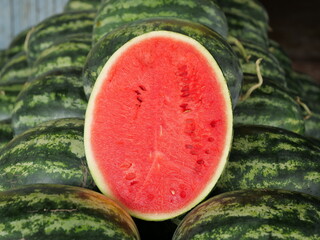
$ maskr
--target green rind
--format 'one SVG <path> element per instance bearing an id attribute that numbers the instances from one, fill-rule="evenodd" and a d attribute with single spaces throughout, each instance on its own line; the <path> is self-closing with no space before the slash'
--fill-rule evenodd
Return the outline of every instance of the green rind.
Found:
<path id="1" fill-rule="evenodd" d="M 246 125 L 250 124 L 255 125 L 261 125 L 272 126 L 286 129 L 300 134 L 304 134 L 305 128 L 304 116 L 300 106 L 294 98 L 284 89 L 279 87 L 267 79 L 264 79 L 262 86 L 252 92 L 249 98 L 242 101 L 240 100 L 234 110 L 234 124 L 239 125 Z M 259 82 L 258 77 L 254 76 L 244 75 L 244 81 L 242 87 L 241 95 L 244 96 L 251 87 Z"/>
<path id="2" fill-rule="evenodd" d="M 308 113 L 305 112 L 305 117 L 306 115 L 305 122 L 305 134 L 306 136 L 315 138 L 319 140 L 320 140 L 320 108 L 319 103 L 318 101 L 318 105 L 309 103 L 310 102 L 304 102 L 308 105 L 306 106 L 310 105 L 311 116 L 308 116 Z"/>
<path id="3" fill-rule="evenodd" d="M 95 82 L 100 72 L 107 61 L 115 51 L 121 47 L 122 45 L 135 37 L 145 33 L 162 30 L 176 32 L 193 38 L 205 47 L 215 59 L 219 66 L 227 82 L 233 106 L 236 104 L 239 94 L 242 82 L 242 74 L 238 59 L 230 46 L 220 35 L 203 25 L 189 21 L 179 19 L 160 18 L 152 19 L 139 21 L 119 28 L 103 37 L 101 40 L 94 45 L 88 55 L 84 68 L 83 80 L 84 82 L 84 89 L 88 99 L 90 95 Z"/>
<path id="4" fill-rule="evenodd" d="M 100 6 L 101 2 L 101 0 L 69 0 L 64 7 L 64 11 L 66 12 L 75 11 L 92 10 L 93 10 L 97 11 L 99 6 Z"/>
<path id="5" fill-rule="evenodd" d="M 244 74 L 250 74 L 257 75 L 257 70 L 256 61 L 260 58 L 262 58 L 260 65 L 259 65 L 262 77 L 265 77 L 273 80 L 278 85 L 281 87 L 286 87 L 287 85 L 286 80 L 285 73 L 283 69 L 278 61 L 273 54 L 258 45 L 249 42 L 241 41 L 241 43 L 246 52 L 246 56 L 244 56 L 240 48 L 232 42 L 230 42 L 233 49 L 238 55 L 242 70 Z"/>
<path id="6" fill-rule="evenodd" d="M 11 139 L 12 141 L 13 135 L 13 130 L 11 124 L 11 120 L 9 119 L 5 119 L 7 120 L 0 120 L 0 151 Z"/>
<path id="7" fill-rule="evenodd" d="M 31 28 L 28 28 L 18 33 L 11 41 L 9 45 L 7 50 L 7 54 L 8 58 L 12 58 L 15 55 L 23 51 L 24 51 L 24 45 L 26 37 Z"/>
<path id="8" fill-rule="evenodd" d="M 0 72 L 1 70 L 6 63 L 7 59 L 7 54 L 6 49 L 1 49 L 0 52 Z"/>
<path id="9" fill-rule="evenodd" d="M 0 238 L 4 240 L 21 239 L 31 239 L 44 240 L 51 239 L 68 240 L 72 239 L 83 240 L 94 239 L 98 240 L 102 239 L 125 240 L 139 240 L 139 234 L 136 226 L 131 217 L 120 207 L 116 203 L 99 193 L 87 189 L 70 186 L 46 184 L 38 184 L 36 185 L 31 185 L 0 193 L 0 213 L 1 217 L 0 222 Z"/>
<path id="10" fill-rule="evenodd" d="M 222 239 L 235 240 L 270 239 L 313 240 L 320 239 L 320 199 L 316 197 L 306 194 L 281 190 L 267 189 L 255 189 L 230 192 L 218 195 L 208 200 L 194 208 L 182 221 L 178 227 L 172 239 L 175 240 L 203 240 Z"/>
<path id="11" fill-rule="evenodd" d="M 15 102 L 12 112 L 12 127 L 13 125 L 15 136 L 30 128 L 34 127 L 45 121 L 56 119 L 72 117 L 77 117 L 84 118 L 87 105 L 87 100 L 83 90 L 83 83 L 81 80 L 82 68 L 67 68 L 63 69 L 57 69 L 32 80 L 33 81 L 27 83 L 21 91 Z"/>
<path id="12" fill-rule="evenodd" d="M 91 35 L 85 35 L 80 38 L 72 36 L 68 36 L 57 42 L 43 51 L 38 57 L 38 59 L 34 62 L 32 71 L 33 71 L 31 80 L 36 78 L 48 72 L 56 69 L 71 68 L 83 68 L 86 58 L 91 48 Z"/>
<path id="13" fill-rule="evenodd" d="M 287 78 L 289 77 L 292 70 L 292 61 L 289 56 L 288 54 L 280 44 L 276 41 L 272 39 L 269 39 L 269 45 L 268 49 L 277 59 L 281 65 L 285 72 Z"/>
<path id="14" fill-rule="evenodd" d="M 267 51 L 269 43 L 268 33 L 266 29 L 262 29 L 260 25 L 257 23 L 256 19 L 251 18 L 250 16 L 240 15 L 231 11 L 225 10 L 224 11 L 226 16 L 229 29 L 229 35 L 239 40 L 240 41 L 244 41 L 253 43 L 260 46 Z"/>
<path id="15" fill-rule="evenodd" d="M 218 5 L 221 7 L 224 12 L 228 12 L 236 14 L 236 15 L 248 17 L 256 21 L 256 23 L 261 27 L 259 28 L 264 29 L 264 31 L 269 31 L 269 17 L 268 13 L 266 9 L 261 3 L 259 0 L 217 0 Z"/>
<path id="16" fill-rule="evenodd" d="M 1 87 L 0 88 L 0 120 L 11 119 L 12 112 L 14 107 L 17 96 L 19 93 L 19 91 L 8 91 L 5 89 Z"/>
<path id="17" fill-rule="evenodd" d="M 31 69 L 28 64 L 26 53 L 23 51 L 10 58 L 3 67 L 0 72 L 0 87 L 5 88 L 9 91 L 10 86 L 14 86 L 18 87 L 19 84 L 21 89 L 23 85 L 29 78 L 32 72 Z"/>
<path id="18" fill-rule="evenodd" d="M 77 11 L 75 12 L 67 12 L 59 14 L 54 15 L 44 20 L 31 29 L 27 37 L 25 47 L 29 63 L 32 64 L 37 58 L 42 51 L 47 48 L 54 44 L 54 42 L 69 35 L 79 36 L 80 39 L 83 34 L 92 34 L 93 25 L 96 12 L 94 11 Z"/>
<path id="19" fill-rule="evenodd" d="M 159 0 L 108 0 L 101 4 L 95 22 L 93 32 L 93 41 L 96 42 L 107 33 L 123 25 L 134 21 L 158 17 L 171 17 L 193 21 L 197 23 L 203 24 L 225 37 L 227 36 L 228 31 L 228 27 L 225 15 L 218 5 L 213 0 L 169 0 L 165 1 Z"/>
<path id="20" fill-rule="evenodd" d="M 42 183 L 47 183 L 62 184 L 78 186 L 89 188 L 95 188 L 93 181 L 87 166 L 83 143 L 83 136 L 84 120 L 76 118 L 67 118 L 63 119 L 48 121 L 19 135 L 14 137 L 0 152 L 0 190 L 6 190 L 27 184 Z"/>
<path id="21" fill-rule="evenodd" d="M 305 137 L 287 130 L 278 128 L 262 126 L 246 125 L 248 126 L 236 126 L 234 129 L 234 136 L 228 163 L 216 186 L 219 192 L 225 192 L 235 190 L 257 188 L 277 188 L 298 191 L 318 196 L 320 196 L 320 147 L 316 145 Z"/>

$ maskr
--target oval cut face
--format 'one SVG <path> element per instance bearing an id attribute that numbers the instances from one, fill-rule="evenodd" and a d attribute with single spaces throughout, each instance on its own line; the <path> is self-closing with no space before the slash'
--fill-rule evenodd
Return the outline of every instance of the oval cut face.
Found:
<path id="1" fill-rule="evenodd" d="M 102 192 L 116 201 L 135 217 L 152 220 L 161 220 L 171 218 L 186 212 L 202 200 L 214 186 L 225 164 L 230 147 L 232 132 L 232 107 L 226 82 L 216 61 L 204 47 L 192 38 L 174 32 L 164 31 L 153 31 L 132 39 L 115 52 L 106 63 L 97 80 L 89 100 L 85 122 L 85 147 L 88 165 L 97 185 Z"/>

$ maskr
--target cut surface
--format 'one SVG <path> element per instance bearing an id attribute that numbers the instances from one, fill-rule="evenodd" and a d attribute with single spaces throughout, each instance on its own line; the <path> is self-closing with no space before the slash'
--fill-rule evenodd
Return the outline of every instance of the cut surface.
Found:
<path id="1" fill-rule="evenodd" d="M 85 124 L 85 149 L 89 167 L 97 185 L 102 192 L 114 199 L 130 213 L 139 218 L 157 220 L 174 217 L 190 209 L 205 197 L 215 184 L 225 164 L 230 146 L 232 131 L 231 101 L 225 81 L 220 69 L 213 58 L 202 45 L 189 37 L 176 33 L 164 31 L 155 31 L 137 37 L 129 41 L 110 58 L 99 75 L 90 98 L 87 110 Z"/>

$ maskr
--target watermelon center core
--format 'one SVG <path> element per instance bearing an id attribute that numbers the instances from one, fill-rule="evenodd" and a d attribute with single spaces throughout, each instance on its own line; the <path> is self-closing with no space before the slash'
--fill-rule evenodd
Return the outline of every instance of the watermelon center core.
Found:
<path id="1" fill-rule="evenodd" d="M 89 168 L 100 190 L 118 201 L 133 215 L 169 215 L 187 208 L 207 195 L 220 175 L 225 162 L 231 137 L 231 104 L 226 85 L 220 69 L 211 55 L 196 41 L 178 33 L 159 31 L 145 34 L 131 40 L 122 47 L 109 59 L 96 82 L 90 99 L 86 117 L 86 139 L 90 139 L 86 147 Z"/>

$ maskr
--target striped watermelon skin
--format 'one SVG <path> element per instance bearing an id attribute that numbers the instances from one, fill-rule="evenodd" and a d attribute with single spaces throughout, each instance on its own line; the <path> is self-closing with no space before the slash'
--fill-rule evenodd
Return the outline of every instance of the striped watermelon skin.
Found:
<path id="1" fill-rule="evenodd" d="M 268 49 L 269 42 L 268 33 L 266 29 L 262 29 L 258 22 L 253 18 L 251 16 L 240 14 L 229 9 L 224 9 L 224 12 L 226 16 L 229 29 L 229 35 L 236 38 L 237 40 L 242 41 L 250 42 L 258 45 L 264 49 Z"/>
<path id="2" fill-rule="evenodd" d="M 1 239 L 5 240 L 20 239 L 32 239 L 43 240 L 50 239 L 69 240 L 71 239 L 84 240 L 90 239 L 139 240 L 139 234 L 135 224 L 130 216 L 120 207 L 116 203 L 99 193 L 83 188 L 70 186 L 49 184 L 37 184 L 21 187 L 13 190 L 5 191 L 0 193 L 0 211 L 1 217 L 0 221 L 1 231 Z"/>
<path id="3" fill-rule="evenodd" d="M 0 72 L 0 87 L 1 87 L 7 90 L 14 89 L 12 90 L 17 90 L 21 89 L 23 85 L 29 78 L 32 72 L 31 69 L 28 64 L 27 59 L 26 53 L 22 51 L 14 56 L 8 60 Z"/>
<path id="4" fill-rule="evenodd" d="M 304 134 L 305 130 L 305 125 L 304 116 L 301 107 L 291 95 L 283 88 L 281 88 L 275 84 L 270 80 L 265 78 L 261 87 L 252 92 L 249 98 L 238 102 L 238 103 L 234 110 L 234 124 L 241 125 L 246 125 L 250 124 L 255 125 L 261 125 L 272 126 L 286 129 L 297 133 Z M 244 96 L 247 91 L 255 84 L 259 82 L 257 76 L 245 75 L 244 78 L 244 82 L 242 86 L 241 95 Z"/>
<path id="5" fill-rule="evenodd" d="M 7 60 L 7 53 L 5 49 L 1 49 L 3 50 L 0 50 L 0 72 L 2 68 L 5 64 Z"/>
<path id="6" fill-rule="evenodd" d="M 92 42 L 91 39 L 91 35 L 83 35 L 82 37 L 76 36 L 68 36 L 58 41 L 51 46 L 46 49 L 39 55 L 38 59 L 34 62 L 32 72 L 32 79 L 36 78 L 48 72 L 56 69 L 69 68 L 83 68 L 87 55 L 90 51 Z"/>
<path id="7" fill-rule="evenodd" d="M 11 119 L 12 112 L 15 104 L 16 98 L 19 93 L 19 91 L 8 91 L 5 89 L 4 88 L 0 87 L 0 121 L 2 120 Z"/>
<path id="8" fill-rule="evenodd" d="M 13 137 L 13 130 L 11 125 L 11 121 L 10 119 L 6 119 L 4 120 L 0 120 L 0 151 Z"/>
<path id="9" fill-rule="evenodd" d="M 292 70 L 292 61 L 285 50 L 283 48 L 278 42 L 272 39 L 269 39 L 269 45 L 268 49 L 277 59 L 281 65 L 285 72 L 287 78 L 289 77 Z"/>
<path id="10" fill-rule="evenodd" d="M 28 28 L 21 31 L 15 36 L 14 37 L 11 41 L 6 51 L 7 51 L 7 55 L 9 59 L 10 58 L 19 53 L 23 51 L 24 51 L 24 45 L 26 37 L 31 28 Z"/>
<path id="11" fill-rule="evenodd" d="M 217 0 L 218 5 L 222 8 L 223 11 L 226 11 L 234 13 L 238 15 L 248 16 L 252 19 L 254 19 L 259 26 L 266 31 L 268 31 L 269 27 L 269 17 L 268 13 L 266 9 L 261 3 L 259 0 Z"/>
<path id="12" fill-rule="evenodd" d="M 320 199 L 314 196 L 297 192 L 272 189 L 256 189 L 254 190 L 243 190 L 230 192 L 218 195 L 202 203 L 192 210 L 182 221 L 178 227 L 173 237 L 173 240 L 184 240 L 199 239 L 203 240 L 220 239 L 236 240 L 241 239 L 245 240 L 260 239 L 289 239 L 293 240 L 320 239 Z"/>
<path id="13" fill-rule="evenodd" d="M 101 3 L 101 0 L 69 0 L 64 7 L 64 11 L 66 12 L 75 11 L 94 10 L 97 10 Z"/>
<path id="14" fill-rule="evenodd" d="M 173 17 L 181 19 L 189 20 L 206 25 L 208 27 L 214 30 L 226 38 L 228 31 L 228 27 L 225 15 L 218 5 L 213 0 L 170 0 L 166 1 L 156 0 L 108 0 L 101 4 L 94 23 L 93 35 L 94 43 L 98 41 L 103 36 L 116 28 L 128 23 L 138 20 L 159 17 Z"/>
<path id="15" fill-rule="evenodd" d="M 93 25 L 96 11 L 79 11 L 75 12 L 67 12 L 59 14 L 54 15 L 44 20 L 31 29 L 27 37 L 25 46 L 29 64 L 33 64 L 34 63 L 43 50 L 49 47 L 54 44 L 54 42 L 69 35 L 73 35 L 81 37 L 85 34 L 92 34 Z"/>
<path id="16" fill-rule="evenodd" d="M 256 62 L 259 58 L 263 59 L 260 64 L 260 69 L 262 77 L 271 78 L 274 82 L 281 87 L 286 87 L 287 85 L 286 80 L 285 73 L 283 69 L 274 55 L 260 46 L 253 43 L 243 41 L 241 42 L 246 52 L 246 56 L 243 56 L 240 49 L 235 44 L 231 43 L 233 49 L 237 54 L 239 58 L 242 70 L 244 74 L 250 74 L 257 75 L 256 66 Z"/>
<path id="17" fill-rule="evenodd" d="M 131 39 L 145 33 L 161 30 L 175 32 L 191 37 L 201 44 L 210 52 L 217 62 L 227 82 L 232 102 L 234 106 L 238 99 L 242 81 L 242 73 L 237 56 L 235 54 L 229 44 L 220 35 L 203 25 L 188 21 L 179 19 L 159 18 L 132 22 L 134 23 L 121 27 L 102 38 L 98 43 L 93 46 L 88 55 L 84 68 L 83 80 L 84 82 L 84 89 L 87 96 L 89 98 L 94 84 L 100 72 L 107 61 L 114 52 Z"/>
<path id="18" fill-rule="evenodd" d="M 12 112 L 12 127 L 13 125 L 15 135 L 18 135 L 30 128 L 34 127 L 43 122 L 55 119 L 77 117 L 84 118 L 87 105 L 87 100 L 83 90 L 83 84 L 81 80 L 82 68 L 66 68 L 64 69 L 56 69 L 44 75 L 40 76 L 32 81 L 27 83 L 21 91 L 15 102 Z"/>
<path id="19" fill-rule="evenodd" d="M 225 192 L 235 190 L 255 188 L 277 188 L 303 192 L 309 194 L 320 196 L 320 146 L 315 145 L 312 141 L 303 136 L 284 129 L 262 126 L 247 125 L 245 126 L 238 126 L 234 127 L 234 136 L 228 163 L 216 186 L 218 192 Z"/>
<path id="20" fill-rule="evenodd" d="M 0 190 L 6 190 L 27 184 L 42 183 L 47 183 L 62 184 L 78 186 L 95 189 L 95 185 L 87 167 L 83 144 L 83 136 L 84 120 L 77 118 L 66 118 L 56 120 L 48 121 L 13 138 L 0 152 Z"/>

